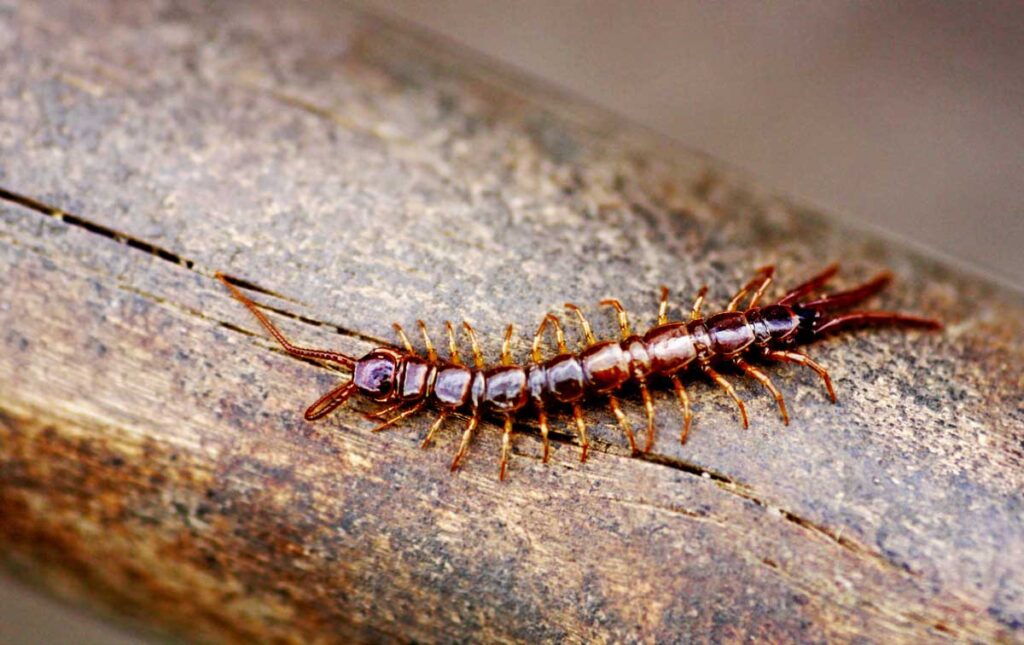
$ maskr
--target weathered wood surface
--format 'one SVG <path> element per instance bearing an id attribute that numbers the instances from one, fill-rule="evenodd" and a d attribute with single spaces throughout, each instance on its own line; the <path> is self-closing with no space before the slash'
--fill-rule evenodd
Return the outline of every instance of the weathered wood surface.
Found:
<path id="1" fill-rule="evenodd" d="M 703 157 L 661 145 L 616 120 L 375 21 L 321 4 L 17 2 L 0 7 L 0 461 L 0 562 L 64 597 L 162 629 L 203 640 L 740 640 L 819 641 L 1024 640 L 1024 387 L 1021 296 L 835 222 Z M 632 459 L 610 416 L 598 406 L 588 409 L 597 448 L 585 466 L 565 426 L 556 436 L 552 464 L 541 465 L 536 428 L 520 426 L 509 482 L 497 483 L 498 432 L 486 423 L 462 472 L 448 474 L 457 423 L 429 451 L 417 448 L 431 416 L 375 436 L 359 402 L 314 427 L 301 420 L 302 408 L 339 376 L 281 354 L 211 276 L 222 269 L 281 297 L 263 296 L 286 332 L 302 342 L 357 353 L 391 339 L 389 323 L 425 318 L 437 335 L 445 318 L 467 317 L 485 334 L 491 359 L 504 323 L 532 331 L 542 315 L 569 299 L 586 305 L 606 335 L 611 323 L 592 306 L 602 297 L 620 296 L 641 325 L 652 322 L 659 283 L 673 287 L 677 314 L 704 280 L 718 306 L 753 268 L 772 261 L 784 282 L 799 280 L 832 258 L 843 259 L 850 280 L 887 266 L 900 277 L 885 304 L 937 316 L 949 324 L 943 334 L 876 332 L 830 339 L 811 350 L 834 374 L 841 403 L 830 406 L 813 375 L 782 366 L 771 370 L 790 401 L 794 423 L 783 428 L 771 400 L 756 384 L 735 378 L 753 416 L 744 432 L 727 397 L 699 379 L 691 381 L 697 419 L 688 445 L 676 441 L 680 419 L 669 392 L 656 395 L 660 433 L 652 455 Z M 639 428 L 643 414 L 634 401 L 626 410 Z"/>

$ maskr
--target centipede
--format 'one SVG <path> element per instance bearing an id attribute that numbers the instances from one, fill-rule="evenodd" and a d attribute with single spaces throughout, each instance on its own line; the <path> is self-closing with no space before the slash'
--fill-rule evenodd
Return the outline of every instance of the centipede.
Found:
<path id="1" fill-rule="evenodd" d="M 721 389 L 736 404 L 742 428 L 749 428 L 748 409 L 731 382 L 719 371 L 726 365 L 759 382 L 774 398 L 784 425 L 791 421 L 783 395 L 763 368 L 764 363 L 784 362 L 806 367 L 818 375 L 832 403 L 838 401 L 828 370 L 796 348 L 841 330 L 870 326 L 892 326 L 938 330 L 943 327 L 938 320 L 891 311 L 850 308 L 883 290 L 893 279 L 887 270 L 858 286 L 840 292 L 820 293 L 840 269 L 836 262 L 769 304 L 758 305 L 773 282 L 774 266 L 762 267 L 736 292 L 723 311 L 706 316 L 701 312 L 709 286 L 699 288 L 687 320 L 669 320 L 669 288 L 662 286 L 655 325 L 642 334 L 633 332 L 627 312 L 618 299 L 606 299 L 599 304 L 613 309 L 620 334 L 619 340 L 598 340 L 582 308 L 569 302 L 564 306 L 579 324 L 583 346 L 577 352 L 570 349 L 559 317 L 547 312 L 534 335 L 528 364 L 517 364 L 512 357 L 513 325 L 506 327 L 499 364 L 487 366 L 474 328 L 466 321 L 462 325 L 471 347 L 472 365 L 462 359 L 452 322 L 445 322 L 449 356 L 440 359 L 422 319 L 417 321 L 427 355 L 418 354 L 400 324 L 392 324 L 401 345 L 376 347 L 359 358 L 328 350 L 299 347 L 290 342 L 249 297 L 225 273 L 215 275 L 287 353 L 295 357 L 338 366 L 351 375 L 306 408 L 304 418 L 311 422 L 328 416 L 357 394 L 383 406 L 367 415 L 379 423 L 373 431 L 382 431 L 431 406 L 439 412 L 420 445 L 428 448 L 449 418 L 462 411 L 468 418 L 450 468 L 454 473 L 464 461 L 484 414 L 503 422 L 499 480 L 507 477 L 516 421 L 533 413 L 541 434 L 544 464 L 549 461 L 549 412 L 566 413 L 579 441 L 581 462 L 587 461 L 590 445 L 583 405 L 587 400 L 606 400 L 634 455 L 651 451 L 655 440 L 655 416 L 651 387 L 661 382 L 672 388 L 682 413 L 680 443 L 687 443 L 694 415 L 683 377 L 702 374 Z M 621 405 L 627 391 L 638 392 L 647 416 L 642 448 Z M 554 331 L 557 355 L 544 358 L 541 346 L 549 328 Z"/>

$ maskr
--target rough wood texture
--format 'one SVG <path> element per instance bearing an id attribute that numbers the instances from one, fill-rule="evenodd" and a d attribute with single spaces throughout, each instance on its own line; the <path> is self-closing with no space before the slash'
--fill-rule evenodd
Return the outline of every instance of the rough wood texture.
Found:
<path id="1" fill-rule="evenodd" d="M 1023 298 L 871 235 L 851 230 L 702 157 L 662 145 L 616 120 L 363 17 L 315 4 L 55 2 L 0 4 L 0 388 L 0 546 L 4 565 L 65 597 L 163 629 L 206 640 L 677 640 L 686 636 L 728 641 L 757 637 L 786 641 L 1024 640 L 1024 437 Z M 280 325 L 298 341 L 357 353 L 391 339 L 389 323 L 425 318 L 436 334 L 446 318 L 468 317 L 485 335 L 491 359 L 504 323 L 532 331 L 542 315 L 569 299 L 586 305 L 606 335 L 612 322 L 592 306 L 602 297 L 620 296 L 641 325 L 653 321 L 658 284 L 669 284 L 684 307 L 704 280 L 718 306 L 756 265 L 774 262 L 784 283 L 797 281 L 835 257 L 851 280 L 887 266 L 900 278 L 885 304 L 937 316 L 949 324 L 942 335 L 885 331 L 833 338 L 811 349 L 835 376 L 841 403 L 829 405 L 812 373 L 772 367 L 792 406 L 793 425 L 782 427 L 771 399 L 756 384 L 736 377 L 754 422 L 743 432 L 727 397 L 699 379 L 690 381 L 697 417 L 689 444 L 677 443 L 680 416 L 668 392 L 656 395 L 660 433 L 652 455 L 632 459 L 610 416 L 599 405 L 588 409 L 597 446 L 590 462 L 580 466 L 572 436 L 560 425 L 551 465 L 541 465 L 536 428 L 521 426 L 508 483 L 497 483 L 498 434 L 486 423 L 462 473 L 448 474 L 456 423 L 430 451 L 417 448 L 431 416 L 375 436 L 359 402 L 314 427 L 301 420 L 301 409 L 339 376 L 281 354 L 211 276 L 221 269 L 262 287 Z M 626 410 L 638 427 L 643 415 L 634 400 Z"/>

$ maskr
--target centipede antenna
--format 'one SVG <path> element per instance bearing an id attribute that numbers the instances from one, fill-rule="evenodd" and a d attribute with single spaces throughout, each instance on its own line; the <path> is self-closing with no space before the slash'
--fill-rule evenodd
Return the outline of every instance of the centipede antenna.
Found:
<path id="1" fill-rule="evenodd" d="M 231 294 L 245 306 L 286 352 L 296 357 L 333 362 L 350 369 L 354 366 L 355 361 L 352 357 L 336 352 L 325 350 L 306 348 L 293 345 L 283 334 L 259 309 L 255 302 L 250 299 L 231 283 L 225 274 L 217 272 L 216 277 L 227 287 Z"/>

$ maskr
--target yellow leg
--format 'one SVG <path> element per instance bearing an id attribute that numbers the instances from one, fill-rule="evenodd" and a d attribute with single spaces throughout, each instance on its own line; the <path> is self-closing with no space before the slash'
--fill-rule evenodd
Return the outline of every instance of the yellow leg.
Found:
<path id="1" fill-rule="evenodd" d="M 434 439 L 437 433 L 450 413 L 447 411 L 443 411 L 431 426 L 426 436 L 421 443 L 421 448 L 426 449 Z"/>
<path id="2" fill-rule="evenodd" d="M 405 402 L 399 402 L 376 411 L 368 413 L 364 416 L 369 419 L 381 419 L 386 417 L 406 404 Z"/>
<path id="3" fill-rule="evenodd" d="M 756 289 L 756 292 L 749 306 L 752 307 L 760 297 L 771 282 L 774 270 L 774 266 L 767 266 L 758 269 L 754 277 L 743 287 L 737 292 L 727 306 L 726 311 L 735 311 L 742 300 L 750 291 Z"/>
<path id="4" fill-rule="evenodd" d="M 833 403 L 837 400 L 830 376 L 824 367 L 814 361 L 809 357 L 799 352 L 778 350 L 765 352 L 767 357 L 778 361 L 794 363 L 805 366 L 815 371 L 822 379 Z"/>
<path id="5" fill-rule="evenodd" d="M 746 409 L 744 404 L 735 391 L 732 385 L 723 377 L 707 364 L 701 364 L 702 370 L 733 399 L 740 411 L 743 427 L 748 429 L 749 425 Z"/>
<path id="6" fill-rule="evenodd" d="M 669 301 L 669 290 L 664 284 L 661 288 L 661 296 L 659 306 L 657 324 L 662 325 L 668 323 L 667 312 Z"/>
<path id="7" fill-rule="evenodd" d="M 400 339 L 402 344 L 406 350 L 410 354 L 414 354 L 416 353 L 410 341 L 406 335 L 403 329 L 398 322 L 393 323 L 393 327 Z"/>
<path id="8" fill-rule="evenodd" d="M 618 323 L 619 325 L 622 339 L 626 339 L 633 335 L 632 333 L 627 314 L 620 302 L 616 299 L 607 299 L 600 302 L 601 306 L 610 306 L 616 311 Z"/>
<path id="9" fill-rule="evenodd" d="M 436 363 L 437 359 L 437 354 L 429 335 L 425 324 L 423 320 L 416 320 L 419 327 L 427 350 L 428 360 L 432 363 Z"/>
<path id="10" fill-rule="evenodd" d="M 475 331 L 466 320 L 463 325 L 469 337 L 475 365 L 478 369 L 482 369 L 484 366 L 484 359 L 479 344 Z"/>
<path id="11" fill-rule="evenodd" d="M 683 411 L 684 419 L 683 427 L 680 440 L 681 444 L 685 444 L 688 438 L 692 420 L 692 416 L 690 400 L 689 396 L 679 377 L 674 375 L 671 378 L 676 393 Z"/>
<path id="12" fill-rule="evenodd" d="M 379 425 L 373 429 L 373 432 L 379 432 L 416 413 L 424 407 L 426 401 L 422 401 Z"/>
<path id="13" fill-rule="evenodd" d="M 705 299 L 708 289 L 708 285 L 703 285 L 696 296 L 691 312 L 691 320 L 698 320 L 701 316 L 701 309 Z"/>
<path id="14" fill-rule="evenodd" d="M 759 381 L 775 398 L 781 414 L 784 424 L 789 425 L 789 418 L 783 397 L 781 393 L 767 375 L 761 370 L 755 366 L 751 365 L 741 358 L 736 358 L 734 361 L 736 365 L 748 375 Z"/>
<path id="15" fill-rule="evenodd" d="M 597 342 L 597 340 L 588 321 L 579 307 L 572 303 L 566 303 L 565 307 L 576 315 L 579 321 L 587 344 L 591 345 Z"/>
<path id="16" fill-rule="evenodd" d="M 578 434 L 580 438 L 581 448 L 581 463 L 586 461 L 589 453 L 589 440 L 586 426 L 581 407 L 577 404 L 573 404 L 573 414 Z"/>
<path id="17" fill-rule="evenodd" d="M 461 357 L 458 351 L 455 335 L 452 323 L 449 321 L 445 322 L 448 340 L 450 356 L 450 360 L 452 364 L 460 366 L 462 365 Z"/>
<path id="18" fill-rule="evenodd" d="M 552 325 L 555 331 L 557 345 L 560 353 L 565 353 L 569 352 L 562 326 L 558 318 L 552 314 L 548 314 L 547 318 L 548 322 Z"/>
<path id="19" fill-rule="evenodd" d="M 479 422 L 479 411 L 474 411 L 474 415 L 470 419 L 464 431 L 459 448 L 451 464 L 450 470 L 454 472 L 458 468 L 461 461 L 467 453 L 474 432 Z"/>
<path id="20" fill-rule="evenodd" d="M 501 365 L 512 365 L 511 344 L 513 333 L 513 326 L 511 323 L 507 328 L 503 342 L 501 352 Z"/>
<path id="21" fill-rule="evenodd" d="M 549 459 L 549 429 L 547 416 L 544 409 L 540 408 L 538 411 L 538 420 L 541 432 L 543 445 L 543 463 L 547 463 Z"/>
<path id="22" fill-rule="evenodd" d="M 542 320 L 534 336 L 532 344 L 531 356 L 534 363 L 538 363 L 542 362 L 541 347 L 541 343 L 543 339 L 544 332 L 548 324 L 548 316 L 545 316 Z"/>
<path id="23" fill-rule="evenodd" d="M 653 448 L 655 428 L 655 421 L 653 403 L 648 387 L 644 381 L 640 381 L 639 386 L 645 408 L 647 419 L 647 433 L 644 448 L 644 452 L 649 452 Z"/>
<path id="24" fill-rule="evenodd" d="M 500 466 L 499 479 L 504 481 L 512 445 L 512 434 L 513 422 L 511 417 L 506 416 L 504 422 L 504 426 L 502 438 L 502 453 Z"/>
<path id="25" fill-rule="evenodd" d="M 631 451 L 635 454 L 639 452 L 632 429 L 627 418 L 623 412 L 619 400 L 614 395 L 610 395 L 609 400 L 610 406 L 620 426 L 627 438 Z"/>

